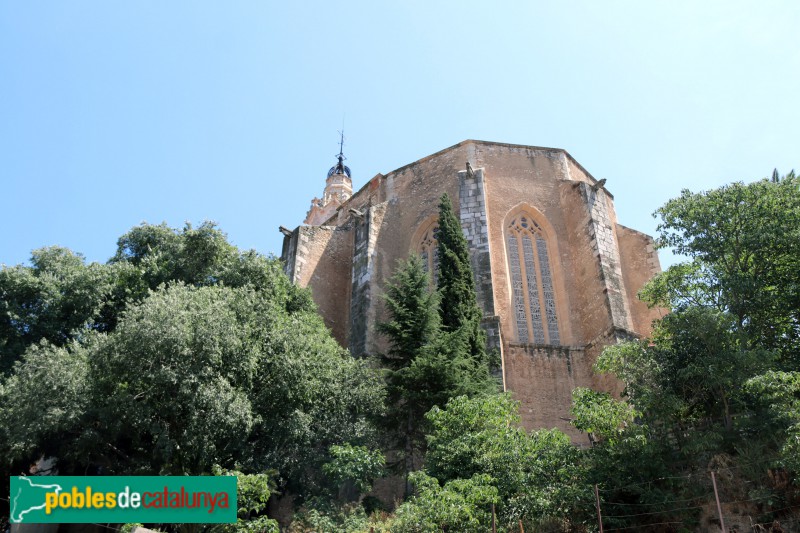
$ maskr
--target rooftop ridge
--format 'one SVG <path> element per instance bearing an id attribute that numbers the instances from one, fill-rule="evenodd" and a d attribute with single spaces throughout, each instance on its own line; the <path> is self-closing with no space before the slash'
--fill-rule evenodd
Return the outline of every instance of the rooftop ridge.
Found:
<path id="1" fill-rule="evenodd" d="M 509 143 L 471 139 L 467 139 L 399 167 L 386 173 L 379 172 L 353 193 L 351 200 L 363 192 L 373 180 L 403 171 L 413 166 L 439 156 L 453 149 L 470 144 L 478 144 L 509 147 L 510 148 L 523 148 L 527 149 L 562 153 L 588 177 L 596 183 L 598 180 L 575 159 L 566 149 L 549 147 Z"/>

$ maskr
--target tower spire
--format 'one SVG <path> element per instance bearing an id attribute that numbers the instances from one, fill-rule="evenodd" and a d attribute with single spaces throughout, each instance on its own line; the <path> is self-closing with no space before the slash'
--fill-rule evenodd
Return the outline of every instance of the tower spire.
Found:
<path id="1" fill-rule="evenodd" d="M 344 164 L 346 158 L 343 153 L 344 138 L 343 127 L 340 132 L 340 149 L 337 158 L 337 163 L 328 171 L 325 187 L 322 198 L 313 198 L 305 223 L 311 225 L 319 225 L 326 221 L 335 213 L 337 208 L 349 199 L 352 195 L 351 169 Z"/>
<path id="2" fill-rule="evenodd" d="M 345 174 L 345 168 L 343 161 L 347 158 L 343 154 L 344 135 L 343 133 L 344 129 L 338 132 L 340 133 L 340 149 L 339 153 L 337 157 L 338 159 L 338 163 L 335 168 L 337 174 Z M 349 176 L 349 168 L 347 173 Z"/>

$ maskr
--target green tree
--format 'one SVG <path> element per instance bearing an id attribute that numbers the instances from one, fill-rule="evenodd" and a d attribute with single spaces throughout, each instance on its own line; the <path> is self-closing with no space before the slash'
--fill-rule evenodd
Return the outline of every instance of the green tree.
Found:
<path id="1" fill-rule="evenodd" d="M 337 505 L 330 502 L 316 499 L 303 505 L 294 515 L 291 523 L 286 532 L 293 533 L 323 532 L 328 533 L 364 533 L 369 530 L 368 519 L 364 507 L 355 503 L 351 503 L 343 505 Z"/>
<path id="2" fill-rule="evenodd" d="M 644 418 L 629 403 L 615 399 L 608 393 L 595 391 L 586 387 L 573 390 L 572 423 L 576 428 L 588 433 L 593 446 L 582 457 L 585 483 L 596 483 L 600 488 L 606 528 L 643 528 L 648 525 L 671 521 L 678 523 L 680 519 L 686 519 L 688 527 L 696 513 L 682 514 L 671 513 L 670 501 L 695 495 L 686 491 L 687 487 L 672 481 L 677 480 L 685 481 L 683 477 L 671 477 L 675 472 L 671 469 L 673 460 L 681 465 L 666 443 L 670 440 L 668 435 L 651 429 L 652 418 Z M 631 513 L 632 505 L 642 510 L 641 514 Z"/>
<path id="3" fill-rule="evenodd" d="M 24 469 L 43 456 L 51 456 L 58 452 L 67 472 L 83 457 L 81 450 L 64 447 L 65 441 L 76 443 L 81 437 L 86 414 L 91 407 L 91 388 L 89 380 L 92 347 L 96 340 L 93 335 L 90 341 L 83 344 L 74 341 L 67 347 L 58 347 L 44 341 L 29 348 L 24 357 L 16 363 L 13 373 L 0 388 L 0 455 L 3 461 L 0 468 L 10 472 L 14 466 Z"/>
<path id="4" fill-rule="evenodd" d="M 587 433 L 593 443 L 598 440 L 606 440 L 615 438 L 628 423 L 632 422 L 636 414 L 630 405 L 612 398 L 609 393 L 595 391 L 588 388 L 579 387 L 572 391 L 572 406 L 571 413 L 573 417 L 572 424 L 578 429 Z"/>
<path id="5" fill-rule="evenodd" d="M 482 533 L 491 529 L 491 505 L 498 502 L 498 491 L 491 483 L 491 477 L 484 475 L 476 475 L 469 479 L 458 479 L 447 482 L 442 488 L 437 480 L 421 472 L 414 472 L 411 479 L 417 490 L 417 494 L 397 509 L 395 519 L 391 526 L 390 531 L 398 533 L 425 533 L 439 531 L 455 531 L 467 533 Z"/>
<path id="6" fill-rule="evenodd" d="M 96 263 L 86 264 L 82 256 L 60 246 L 35 250 L 32 254 L 30 267 L 20 266 L 0 268 L 0 375 L 9 374 L 15 362 L 27 348 L 44 340 L 58 346 L 63 346 L 78 334 L 93 329 L 104 330 L 98 321 L 113 290 L 115 273 L 109 267 Z"/>
<path id="7" fill-rule="evenodd" d="M 333 483 L 337 487 L 340 499 L 347 501 L 354 501 L 361 495 L 370 492 L 374 480 L 385 474 L 385 458 L 380 451 L 370 449 L 364 446 L 354 446 L 348 443 L 340 446 L 336 445 L 330 447 L 331 461 L 323 465 L 323 470 L 326 475 Z"/>
<path id="8" fill-rule="evenodd" d="M 236 476 L 237 480 L 237 522 L 233 524 L 224 524 L 211 526 L 206 529 L 210 533 L 242 533 L 246 532 L 261 533 L 279 533 L 280 529 L 276 521 L 267 517 L 265 513 L 270 496 L 276 492 L 276 487 L 273 478 L 275 471 L 253 474 L 248 474 L 235 470 L 226 470 L 216 467 L 212 471 L 213 475 Z"/>
<path id="9" fill-rule="evenodd" d="M 748 184 L 736 183 L 703 193 L 694 193 L 684 190 L 679 197 L 670 201 L 656 212 L 661 219 L 659 245 L 672 247 L 676 253 L 689 257 L 691 261 L 673 266 L 661 274 L 642 291 L 642 296 L 651 303 L 678 309 L 691 305 L 715 308 L 729 312 L 736 319 L 736 327 L 746 332 L 750 345 L 778 352 L 782 369 L 792 370 L 800 367 L 800 180 L 791 173 L 783 178 L 766 179 Z"/>
<path id="10" fill-rule="evenodd" d="M 739 450 L 760 446 L 760 432 L 754 429 L 753 413 L 744 386 L 747 380 L 763 371 L 772 361 L 771 353 L 748 345 L 733 316 L 713 307 L 683 307 L 668 315 L 657 324 L 652 339 L 609 346 L 597 361 L 596 370 L 615 373 L 624 383 L 628 404 L 615 400 L 604 394 L 579 390 L 574 393 L 573 424 L 581 430 L 597 433 L 597 442 L 587 455 L 589 478 L 604 489 L 606 515 L 621 517 L 628 515 L 633 504 L 643 510 L 640 517 L 616 518 L 608 523 L 609 527 L 641 527 L 666 521 L 682 521 L 687 527 L 697 521 L 697 511 L 690 508 L 678 513 L 664 512 L 672 507 L 668 502 L 706 495 L 705 478 L 693 474 L 706 470 L 722 458 L 738 463 Z M 755 479 L 742 479 L 742 486 L 767 488 Z M 744 456 L 741 462 L 750 464 L 754 459 Z"/>
<path id="11" fill-rule="evenodd" d="M 429 279 L 418 256 L 413 255 L 406 261 L 400 263 L 386 289 L 384 300 L 390 321 L 378 323 L 378 330 L 389 339 L 389 355 L 383 358 L 387 387 L 387 415 L 382 423 L 387 430 L 388 447 L 395 452 L 398 461 L 402 461 L 402 471 L 406 476 L 415 469 L 414 463 L 424 446 L 423 415 L 431 406 L 429 398 L 419 390 L 420 369 L 411 370 L 412 365 L 421 358 L 440 332 L 437 294 L 429 291 Z M 411 491 L 407 481 L 406 491 Z"/>
<path id="12" fill-rule="evenodd" d="M 87 326 L 72 331 L 72 339 L 58 345 L 44 337 L 29 346 L 0 388 L 0 455 L 3 469 L 23 469 L 43 455 L 56 457 L 60 474 L 95 472 L 122 474 L 197 474 L 209 472 L 214 465 L 257 473 L 277 468 L 280 488 L 310 495 L 323 485 L 321 469 L 332 445 L 373 443 L 376 435 L 372 421 L 383 411 L 384 386 L 366 361 L 354 359 L 331 338 L 305 290 L 291 284 L 277 260 L 234 250 L 215 266 L 213 280 L 202 274 L 193 286 L 174 279 L 132 299 L 117 315 L 115 328 L 100 333 Z M 159 228 L 155 233 L 172 246 L 184 237 Z M 121 260 L 109 269 L 148 270 Z M 136 258 L 136 262 L 158 247 L 157 239 Z M 117 278 L 118 287 L 127 284 L 128 278 Z"/>
<path id="13" fill-rule="evenodd" d="M 119 270 L 113 301 L 114 307 L 106 318 L 107 330 L 113 329 L 117 316 L 130 301 L 139 301 L 162 285 L 178 282 L 194 286 L 212 286 L 221 284 L 230 287 L 250 286 L 259 291 L 264 291 L 273 298 L 285 298 L 286 311 L 301 310 L 314 310 L 309 291 L 285 291 L 285 280 L 279 275 L 282 270 L 279 262 L 271 260 L 252 250 L 241 251 L 227 241 L 227 236 L 211 222 L 205 222 L 196 228 L 187 223 L 180 231 L 163 224 L 157 225 L 143 224 L 132 229 L 118 240 L 116 253 L 108 262 Z"/>
<path id="14" fill-rule="evenodd" d="M 718 427 L 729 431 L 733 429 L 733 415 L 747 410 L 742 388 L 746 380 L 768 369 L 774 359 L 769 351 L 750 346 L 745 335 L 736 329 L 736 319 L 730 314 L 704 307 L 688 307 L 669 314 L 656 325 L 651 343 L 634 342 L 608 348 L 597 362 L 599 371 L 615 373 L 626 385 L 626 392 L 639 410 L 649 419 L 658 419 L 671 425 L 701 425 L 707 429 Z"/>
<path id="15" fill-rule="evenodd" d="M 683 518 L 688 526 L 697 516 L 661 514 L 664 502 L 697 497 L 707 490 L 693 474 L 716 463 L 734 464 L 743 500 L 757 493 L 776 504 L 792 497 L 769 480 L 767 468 L 781 464 L 795 474 L 800 465 L 794 460 L 797 425 L 793 372 L 778 371 L 798 369 L 800 300 L 800 183 L 792 173 L 782 179 L 775 172 L 772 179 L 748 184 L 737 183 L 702 193 L 683 192 L 656 212 L 661 218 L 659 243 L 691 259 L 671 267 L 648 283 L 639 294 L 648 304 L 668 307 L 673 311 L 657 323 L 652 338 L 608 347 L 596 363 L 598 371 L 615 373 L 625 384 L 625 394 L 638 414 L 636 424 L 619 427 L 618 412 L 623 404 L 589 395 L 576 398 L 576 425 L 586 430 L 604 426 L 614 437 L 603 439 L 588 453 L 590 477 L 604 488 L 611 515 L 627 515 L 631 503 L 640 506 L 643 518 L 620 519 L 616 527 L 643 527 L 648 523 Z M 641 484 L 656 478 L 658 483 Z"/>
<path id="16" fill-rule="evenodd" d="M 387 384 L 387 415 L 384 420 L 390 447 L 403 462 L 403 472 L 407 474 L 415 469 L 415 463 L 424 451 L 426 426 L 425 413 L 435 406 L 443 406 L 452 397 L 463 395 L 471 396 L 492 392 L 496 387 L 484 363 L 472 358 L 464 331 L 445 332 L 441 331 L 438 310 L 438 295 L 429 291 L 429 279 L 418 256 L 413 255 L 406 261 L 401 263 L 387 286 L 384 300 L 390 321 L 378 323 L 378 330 L 386 336 L 389 342 L 389 355 L 383 358 Z"/>
<path id="17" fill-rule="evenodd" d="M 800 227 L 800 182 L 792 173 L 781 179 L 775 172 L 772 179 L 746 184 L 736 183 L 703 193 L 684 192 L 655 212 L 661 217 L 659 243 L 691 259 L 673 266 L 649 282 L 639 294 L 652 305 L 663 305 L 673 310 L 656 326 L 652 341 L 609 347 L 597 363 L 600 370 L 613 372 L 625 382 L 627 394 L 650 427 L 675 444 L 684 461 L 700 462 L 717 453 L 730 453 L 743 447 L 742 435 L 749 434 L 748 447 L 756 441 L 752 435 L 782 433 L 785 427 L 764 428 L 765 417 L 753 416 L 758 403 L 752 390 L 745 390 L 745 383 L 768 370 L 800 368 Z"/>
<path id="18" fill-rule="evenodd" d="M 0 373 L 8 375 L 13 365 L 27 348 L 43 339 L 59 347 L 89 331 L 113 332 L 121 314 L 131 302 L 140 302 L 161 285 L 179 282 L 195 286 L 225 285 L 229 287 L 250 286 L 278 298 L 286 298 L 286 310 L 314 309 L 308 291 L 284 291 L 280 277 L 281 265 L 253 251 L 241 251 L 226 241 L 228 237 L 212 223 L 206 222 L 194 229 L 189 223 L 180 231 L 161 225 L 143 224 L 132 229 L 119 239 L 117 252 L 107 264 L 92 263 L 87 265 L 81 255 L 59 247 L 42 248 L 32 253 L 31 266 L 0 267 Z"/>
<path id="19" fill-rule="evenodd" d="M 150 288 L 154 288 L 163 283 L 173 280 L 179 280 L 192 285 L 215 285 L 222 274 L 232 265 L 239 253 L 238 249 L 228 242 L 225 234 L 215 227 L 215 223 L 205 222 L 196 228 L 187 223 L 179 233 L 165 224 L 157 225 L 143 224 L 133 228 L 118 240 L 116 253 L 109 262 L 114 263 L 128 263 L 141 269 L 143 279 Z"/>
<path id="20" fill-rule="evenodd" d="M 470 261 L 469 250 L 461 225 L 453 210 L 452 204 L 448 194 L 443 194 L 439 207 L 439 222 L 438 245 L 439 266 L 438 289 L 441 298 L 440 313 L 443 331 L 448 332 L 462 331 L 465 336 L 470 352 L 477 360 L 487 362 L 486 343 L 486 336 L 481 326 L 482 312 L 477 302 L 474 279 Z"/>
<path id="21" fill-rule="evenodd" d="M 217 287 L 197 289 L 182 285 L 175 285 L 151 295 L 126 311 L 114 332 L 103 340 L 93 360 L 91 379 L 95 403 L 92 415 L 103 425 L 98 440 L 123 453 L 129 460 L 109 462 L 121 471 L 153 472 L 176 475 L 207 472 L 216 464 L 227 466 L 248 454 L 245 437 L 253 431 L 257 415 L 248 394 L 260 356 L 260 332 L 249 308 L 255 303 L 247 291 Z M 106 453 L 100 462 L 109 460 Z"/>
<path id="22" fill-rule="evenodd" d="M 429 291 L 429 279 L 419 256 L 412 254 L 406 261 L 400 262 L 386 288 L 384 301 L 389 317 L 389 321 L 378 323 L 377 330 L 387 337 L 390 345 L 388 357 L 384 357 L 384 365 L 393 369 L 406 367 L 423 352 L 426 347 L 436 338 L 440 331 L 440 323 L 438 313 L 438 295 Z"/>
<path id="23" fill-rule="evenodd" d="M 497 509 L 499 523 L 506 528 L 516 527 L 520 520 L 534 530 L 544 528 L 549 524 L 566 521 L 576 525 L 592 518 L 585 510 L 591 508 L 591 486 L 583 479 L 586 473 L 583 467 L 582 452 L 571 444 L 569 437 L 557 430 L 539 430 L 528 434 L 521 428 L 517 402 L 513 401 L 508 394 L 494 394 L 472 398 L 460 397 L 450 400 L 444 409 L 434 408 L 427 416 L 431 423 L 425 466 L 425 473 L 443 483 L 458 480 L 464 481 L 479 476 L 488 476 L 488 484 L 497 489 L 499 497 Z"/>
<path id="24" fill-rule="evenodd" d="M 792 472 L 796 482 L 800 481 L 800 372 L 769 371 L 764 374 L 748 380 L 745 385 L 746 390 L 753 395 L 757 406 L 761 408 L 757 414 L 768 418 L 766 426 L 768 430 L 777 428 L 780 441 L 780 458 L 785 468 Z"/>

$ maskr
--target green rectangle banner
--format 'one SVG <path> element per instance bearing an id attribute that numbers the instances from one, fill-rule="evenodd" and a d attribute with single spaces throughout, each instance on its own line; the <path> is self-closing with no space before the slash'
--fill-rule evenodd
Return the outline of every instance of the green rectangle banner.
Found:
<path id="1" fill-rule="evenodd" d="M 235 523 L 237 518 L 237 478 L 232 476 L 16 476 L 10 478 L 10 518 L 12 523 Z"/>

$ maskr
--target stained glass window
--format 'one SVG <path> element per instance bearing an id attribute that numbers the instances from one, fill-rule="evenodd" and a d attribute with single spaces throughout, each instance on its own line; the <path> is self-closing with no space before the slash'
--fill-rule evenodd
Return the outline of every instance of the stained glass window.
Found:
<path id="1" fill-rule="evenodd" d="M 550 267 L 547 244 L 541 227 L 531 218 L 523 214 L 514 218 L 507 227 L 506 239 L 512 290 L 512 302 L 518 342 L 522 343 L 560 345 L 560 338 L 556 308 L 554 285 Z"/>

